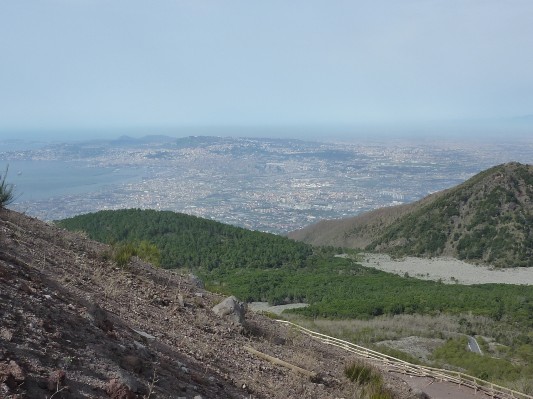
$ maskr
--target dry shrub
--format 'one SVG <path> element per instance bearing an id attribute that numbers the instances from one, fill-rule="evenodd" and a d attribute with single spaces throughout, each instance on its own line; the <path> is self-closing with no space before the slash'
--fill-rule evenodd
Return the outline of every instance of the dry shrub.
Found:
<path id="1" fill-rule="evenodd" d="M 352 382 L 360 386 L 361 390 L 361 399 L 393 399 L 393 395 L 391 391 L 387 389 L 384 385 L 382 377 L 379 371 L 373 366 L 367 363 L 360 361 L 356 361 L 345 366 L 344 372 L 345 376 Z"/>

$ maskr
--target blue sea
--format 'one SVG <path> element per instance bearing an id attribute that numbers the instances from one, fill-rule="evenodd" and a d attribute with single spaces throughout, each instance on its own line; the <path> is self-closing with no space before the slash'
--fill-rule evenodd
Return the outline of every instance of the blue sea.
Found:
<path id="1" fill-rule="evenodd" d="M 93 167 L 84 162 L 42 161 L 5 161 L 0 159 L 0 173 L 4 174 L 5 168 L 9 163 L 8 182 L 15 184 L 16 202 L 32 201 L 74 194 L 80 194 L 97 191 L 108 185 L 137 181 L 141 179 L 142 171 L 134 169 L 120 169 L 108 167 Z"/>

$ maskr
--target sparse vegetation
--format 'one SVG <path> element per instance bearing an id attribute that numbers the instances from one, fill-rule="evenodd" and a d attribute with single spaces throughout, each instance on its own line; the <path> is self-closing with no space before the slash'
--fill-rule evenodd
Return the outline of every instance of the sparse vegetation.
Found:
<path id="1" fill-rule="evenodd" d="M 383 380 L 379 371 L 369 364 L 359 361 L 355 361 L 345 367 L 344 372 L 345 376 L 352 382 L 358 384 L 362 389 L 363 398 L 374 399 L 392 399 L 393 397 L 392 393 L 384 387 Z"/>
<path id="2" fill-rule="evenodd" d="M 370 320 L 348 320 L 312 319 L 289 313 L 285 317 L 309 329 L 330 335 L 374 349 L 380 352 L 412 363 L 460 370 L 468 374 L 493 381 L 509 387 L 517 387 L 520 392 L 533 393 L 533 388 L 530 392 L 527 378 L 533 374 L 533 334 L 519 326 L 485 317 L 466 314 L 454 316 L 441 314 L 433 316 L 423 315 L 402 315 L 377 317 Z M 467 350 L 466 338 L 464 334 L 475 335 L 483 351 L 482 357 Z M 401 343 L 405 338 L 423 337 L 412 342 L 410 346 L 400 345 L 395 348 L 384 345 L 383 341 Z M 429 357 L 420 357 L 421 349 L 428 353 Z"/>
<path id="3" fill-rule="evenodd" d="M 137 244 L 130 242 L 122 242 L 113 246 L 112 253 L 112 260 L 120 267 L 125 267 L 130 261 L 133 256 L 136 256 L 143 260 L 152 264 L 155 266 L 159 266 L 161 257 L 158 249 L 155 245 L 146 241 L 142 241 Z"/>
<path id="4" fill-rule="evenodd" d="M 71 219 L 60 224 L 75 230 L 86 229 L 90 237 L 108 240 L 119 239 L 126 243 L 150 237 L 149 245 L 153 247 L 161 243 L 161 258 L 166 260 L 164 265 L 177 265 L 194 271 L 211 290 L 234 295 L 245 301 L 268 301 L 273 304 L 292 302 L 307 302 L 309 307 L 286 311 L 285 318 L 306 317 L 300 320 L 317 320 L 311 328 L 358 343 L 372 346 L 381 341 L 410 335 L 452 340 L 448 345 L 452 348 L 458 333 L 490 337 L 500 344 L 495 350 L 491 345 L 486 356 L 502 356 L 501 363 L 486 362 L 457 364 L 446 347 L 433 355 L 432 364 L 451 364 L 479 377 L 497 378 L 494 370 L 498 367 L 508 367 L 518 362 L 525 365 L 533 363 L 533 335 L 524 333 L 533 326 L 530 315 L 533 310 L 533 292 L 530 287 L 496 284 L 463 286 L 459 284 L 448 285 L 440 282 L 418 280 L 407 275 L 402 277 L 365 267 L 355 262 L 356 253 L 349 257 L 334 256 L 340 252 L 334 248 L 315 248 L 280 237 L 246 230 L 184 215 L 177 216 L 164 212 L 130 210 L 126 211 L 110 211 Z M 504 375 L 502 379 L 520 381 L 528 367 L 520 365 Z M 135 255 L 135 244 L 124 244 L 124 257 Z M 369 323 L 360 328 L 340 328 L 340 323 Z M 408 356 L 394 351 L 394 356 L 410 361 L 418 361 Z M 331 329 L 316 327 L 322 318 Z M 403 322 L 401 331 L 391 325 Z M 179 219 L 181 224 L 170 223 Z"/>
<path id="5" fill-rule="evenodd" d="M 531 367 L 521 367 L 514 364 L 509 360 L 494 358 L 490 356 L 484 356 L 468 351 L 467 346 L 467 337 L 451 338 L 443 345 L 435 350 L 433 355 L 437 365 L 442 366 L 446 365 L 447 367 L 454 366 L 461 370 L 466 370 L 474 376 L 488 381 L 499 382 L 513 381 L 517 380 L 522 376 L 531 375 L 532 372 Z"/>
<path id="6" fill-rule="evenodd" d="M 345 367 L 344 374 L 350 381 L 355 382 L 360 385 L 367 385 L 371 383 L 380 382 L 381 378 L 379 374 L 374 371 L 371 366 L 359 361 L 360 362 L 355 362 Z"/>
<path id="7" fill-rule="evenodd" d="M 115 245 L 113 248 L 112 257 L 113 261 L 120 267 L 125 267 L 129 263 L 131 259 L 135 254 L 135 249 L 132 243 L 125 243 L 123 244 Z"/>
<path id="8" fill-rule="evenodd" d="M 5 170 L 2 175 L 0 172 L 0 209 L 5 207 L 13 202 L 15 198 L 14 191 L 14 185 L 7 182 L 7 177 L 9 166 L 6 166 Z"/>
<path id="9" fill-rule="evenodd" d="M 0 291 L 7 305 L 2 307 L 2 348 L 10 356 L 1 361 L 0 378 L 10 376 L 10 384 L 2 386 L 3 397 L 49 397 L 59 390 L 56 381 L 46 377 L 59 370 L 67 379 L 69 390 L 78 396 L 95 397 L 172 397 L 179 393 L 183 396 L 219 397 L 224 396 L 245 397 L 251 395 L 265 397 L 351 397 L 358 389 L 353 383 L 337 384 L 343 378 L 342 369 L 350 355 L 341 353 L 330 346 L 307 339 L 263 317 L 249 315 L 248 319 L 261 334 L 255 336 L 247 335 L 230 321 L 215 315 L 210 308 L 221 299 L 200 289 L 186 277 L 177 273 L 151 268 L 135 259 L 125 268 L 118 268 L 99 255 L 105 246 L 9 210 L 3 210 L 0 220 Z M 281 351 L 283 360 L 311 371 L 328 370 L 327 376 L 317 381 L 280 370 L 278 366 L 266 367 L 263 361 L 242 353 L 243 346 L 251 344 L 273 355 Z M 148 342 L 153 339 L 163 344 L 152 345 Z M 62 390 L 54 399 L 66 394 Z M 39 264 L 45 252 L 46 260 Z"/>
<path id="10" fill-rule="evenodd" d="M 144 398 L 142 399 L 148 399 L 152 398 L 152 394 L 153 396 L 155 392 L 155 386 L 159 381 L 159 380 L 156 376 L 156 370 L 155 365 L 154 363 L 153 375 L 151 380 L 148 386 L 148 393 L 142 397 Z"/>

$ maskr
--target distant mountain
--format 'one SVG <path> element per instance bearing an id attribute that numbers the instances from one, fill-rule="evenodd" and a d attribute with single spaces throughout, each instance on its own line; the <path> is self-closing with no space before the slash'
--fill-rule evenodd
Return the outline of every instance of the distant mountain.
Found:
<path id="1" fill-rule="evenodd" d="M 180 148 L 191 148 L 202 147 L 210 145 L 223 144 L 231 143 L 233 140 L 230 138 L 225 137 L 205 136 L 190 136 L 186 137 L 175 139 L 176 146 Z"/>
<path id="2" fill-rule="evenodd" d="M 498 267 L 533 266 L 533 166 L 516 163 L 509 163 L 496 166 L 478 174 L 458 186 L 429 196 L 412 204 L 380 209 L 347 219 L 323 221 L 303 229 L 290 233 L 288 237 L 316 245 L 333 245 L 384 252 L 399 256 L 451 256 L 475 262 L 485 263 Z"/>
<path id="3" fill-rule="evenodd" d="M 149 135 L 141 137 L 133 137 L 125 135 L 123 135 L 118 138 L 119 139 L 111 140 L 111 144 L 116 145 L 129 145 L 150 144 L 155 143 L 159 144 L 170 143 L 174 143 L 176 139 L 165 135 Z"/>

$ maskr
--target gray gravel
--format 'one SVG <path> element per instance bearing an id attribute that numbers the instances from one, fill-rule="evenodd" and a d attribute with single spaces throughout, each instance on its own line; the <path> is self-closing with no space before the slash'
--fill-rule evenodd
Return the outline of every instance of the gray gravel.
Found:
<path id="1" fill-rule="evenodd" d="M 252 302 L 248 304 L 248 309 L 255 312 L 259 312 L 264 311 L 273 313 L 279 315 L 285 310 L 288 309 L 300 308 L 310 306 L 305 303 L 298 303 L 282 305 L 271 306 L 266 302 Z"/>
<path id="2" fill-rule="evenodd" d="M 520 268 L 496 269 L 485 266 L 480 266 L 474 265 L 452 258 L 425 258 L 407 257 L 396 260 L 385 254 L 372 254 L 366 253 L 362 255 L 362 265 L 371 267 L 388 272 L 404 276 L 406 273 L 411 277 L 427 280 L 441 281 L 445 283 L 452 284 L 457 283 L 467 285 L 473 284 L 496 283 L 524 285 L 533 285 L 533 268 Z"/>

